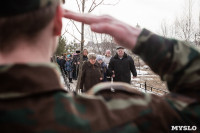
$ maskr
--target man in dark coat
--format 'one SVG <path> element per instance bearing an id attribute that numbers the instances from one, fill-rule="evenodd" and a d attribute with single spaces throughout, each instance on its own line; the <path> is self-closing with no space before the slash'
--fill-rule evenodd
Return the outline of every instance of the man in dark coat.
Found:
<path id="1" fill-rule="evenodd" d="M 130 84 L 131 82 L 131 72 L 135 78 L 137 75 L 137 73 L 135 67 L 134 62 L 132 58 L 133 57 L 131 57 L 124 52 L 124 48 L 120 46 L 120 47 L 117 48 L 117 52 L 115 56 L 111 58 L 108 68 L 110 73 L 114 79 L 112 80 L 117 81 L 125 82 Z"/>
<path id="2" fill-rule="evenodd" d="M 63 11 L 57 0 L 19 0 L 21 1 L 13 0 L 11 4 L 9 0 L 2 0 L 0 6 L 0 82 L 0 129 L 1 133 L 97 133 L 139 133 L 161 133 L 178 132 L 199 132 L 200 126 L 200 95 L 200 54 L 199 50 L 194 48 L 186 42 L 161 37 L 154 34 L 147 30 L 141 30 L 128 25 L 109 16 L 104 17 L 95 17 L 89 18 L 84 14 L 73 14 L 69 11 L 64 12 L 65 17 L 78 18 L 90 22 L 93 31 L 100 29 L 99 33 L 110 33 L 118 43 L 131 50 L 136 54 L 143 58 L 155 73 L 159 74 L 161 78 L 167 82 L 170 93 L 162 97 L 150 94 L 141 93 L 134 89 L 130 85 L 123 83 L 103 83 L 96 86 L 87 94 L 82 95 L 75 93 L 67 93 L 65 88 L 61 84 L 59 77 L 60 77 L 55 64 L 49 63 L 49 59 L 56 49 L 58 37 L 61 33 Z M 29 55 L 27 59 L 27 53 L 35 53 Z M 19 23 L 20 18 L 24 20 Z"/>
<path id="3" fill-rule="evenodd" d="M 77 80 L 79 71 L 80 57 L 80 50 L 76 50 L 76 53 L 73 57 L 73 79 L 76 80 Z"/>
<path id="4" fill-rule="evenodd" d="M 60 67 L 62 70 L 66 70 L 64 69 L 65 67 L 65 62 L 66 64 L 65 56 L 62 56 L 61 60 L 60 58 Z"/>

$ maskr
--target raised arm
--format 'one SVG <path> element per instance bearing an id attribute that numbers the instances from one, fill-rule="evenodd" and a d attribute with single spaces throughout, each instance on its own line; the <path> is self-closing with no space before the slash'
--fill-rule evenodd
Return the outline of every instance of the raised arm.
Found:
<path id="1" fill-rule="evenodd" d="M 195 91 L 198 88 L 200 81 L 200 77 L 198 73 L 200 68 L 199 66 L 200 62 L 199 52 L 195 49 L 183 42 L 172 39 L 167 39 L 152 33 L 147 30 L 143 30 L 141 33 L 141 30 L 133 27 L 120 21 L 109 16 L 96 16 L 88 14 L 80 14 L 65 10 L 64 17 L 88 24 L 90 25 L 91 29 L 95 32 L 108 34 L 114 37 L 118 44 L 132 50 L 132 51 L 140 56 L 151 68 L 155 72 L 160 75 L 163 80 L 167 81 L 170 90 L 176 92 L 183 94 L 193 93 L 190 88 L 192 87 Z"/>
<path id="2" fill-rule="evenodd" d="M 73 11 L 64 10 L 64 12 L 63 17 L 77 21 L 82 22 L 86 24 L 90 25 L 92 31 L 99 33 L 103 33 L 108 34 L 114 37 L 115 41 L 120 45 L 125 47 L 129 49 L 133 49 L 136 43 L 138 37 L 141 31 L 141 29 L 138 29 L 131 26 L 116 19 L 110 16 L 105 15 L 103 16 L 97 16 L 89 14 L 83 14 L 72 12 Z"/>
<path id="3" fill-rule="evenodd" d="M 179 41 L 174 39 L 170 39 L 159 36 L 149 31 L 144 29 L 140 35 L 136 44 L 133 50 L 133 52 L 137 54 L 150 66 L 152 70 L 158 74 L 159 74 L 162 79 L 163 80 L 167 81 L 168 87 L 171 91 L 176 92 L 178 92 L 182 94 L 188 95 L 198 89 L 200 85 L 200 77 L 198 73 L 200 72 L 200 54 L 198 50 L 185 42 Z"/>

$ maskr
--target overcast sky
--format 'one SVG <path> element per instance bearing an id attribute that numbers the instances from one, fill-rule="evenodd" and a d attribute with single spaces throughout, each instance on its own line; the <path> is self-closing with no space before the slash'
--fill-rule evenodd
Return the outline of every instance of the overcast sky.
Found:
<path id="1" fill-rule="evenodd" d="M 117 5 L 113 6 L 100 6 L 95 9 L 92 13 L 97 15 L 106 14 L 110 15 L 125 22 L 134 26 L 138 23 L 142 28 L 146 28 L 154 32 L 158 33 L 161 26 L 160 26 L 163 20 L 167 21 L 167 23 L 172 23 L 175 19 L 176 16 L 180 16 L 183 15 L 184 9 L 186 4 L 188 0 L 120 0 L 120 1 Z M 75 4 L 76 0 L 66 0 L 66 3 L 63 7 L 74 11 L 78 11 L 77 5 Z M 199 15 L 200 4 L 200 0 L 193 0 L 193 13 L 196 18 L 198 13 Z M 109 2 L 115 0 L 104 0 Z M 63 23 L 66 23 L 66 19 L 65 22 Z"/>

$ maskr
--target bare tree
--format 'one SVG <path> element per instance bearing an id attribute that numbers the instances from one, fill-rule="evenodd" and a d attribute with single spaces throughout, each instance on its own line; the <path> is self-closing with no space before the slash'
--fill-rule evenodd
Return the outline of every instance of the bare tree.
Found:
<path id="1" fill-rule="evenodd" d="M 80 90 L 80 83 L 82 72 L 83 56 L 83 49 L 85 41 L 85 27 L 84 23 L 81 23 L 81 27 L 80 29 L 82 30 L 79 30 L 79 28 L 75 22 L 71 20 L 71 22 L 73 26 L 80 35 L 81 36 L 80 39 L 73 33 L 70 32 L 72 31 L 66 30 L 69 28 L 65 28 L 65 33 L 67 33 L 73 37 L 79 42 L 80 42 L 81 46 L 80 45 L 81 53 L 79 69 L 78 79 L 76 89 L 77 92 L 79 88 Z M 76 4 L 79 12 L 82 13 L 90 13 L 95 10 L 98 6 L 105 5 L 113 5 L 118 4 L 120 0 L 113 0 L 115 1 L 114 4 L 109 3 L 105 3 L 105 0 L 75 0 L 76 1 Z M 75 1 L 73 0 L 71 0 L 73 1 Z M 81 89 L 83 89 L 82 87 Z"/>
<path id="2" fill-rule="evenodd" d="M 193 6 L 195 1 L 193 0 L 186 0 L 185 6 L 183 8 L 183 14 L 180 16 L 176 16 L 174 23 L 170 24 L 168 23 L 164 20 L 161 24 L 161 34 L 166 37 L 171 37 L 187 41 L 193 42 L 197 42 L 199 34 L 199 30 L 197 31 L 196 29 L 200 29 L 197 27 L 200 27 L 195 24 L 195 20 L 197 20 L 195 16 L 193 16 Z M 200 19 L 200 15 L 199 18 L 197 19 Z"/>
<path id="3" fill-rule="evenodd" d="M 101 34 L 92 32 L 89 28 L 87 33 L 89 34 L 85 37 L 87 38 L 92 41 L 90 42 L 85 46 L 87 47 L 91 50 L 90 51 L 94 52 L 98 54 L 103 55 L 107 49 L 111 50 L 112 54 L 113 53 L 113 49 L 117 48 L 116 47 L 116 45 L 114 41 L 114 38 L 106 34 Z"/>
<path id="4" fill-rule="evenodd" d="M 167 25 L 166 20 L 162 20 L 164 21 L 161 23 L 161 31 L 163 36 L 166 37 L 168 36 L 169 29 Z"/>
<path id="5" fill-rule="evenodd" d="M 187 0 L 187 4 L 186 2 L 183 12 L 183 15 L 179 17 L 176 17 L 176 19 L 174 23 L 175 27 L 175 28 L 171 30 L 174 30 L 175 34 L 176 37 L 189 42 L 190 41 L 194 40 L 195 29 L 195 25 L 193 15 L 192 16 L 194 2 L 192 1 L 194 0 Z"/>
<path id="6" fill-rule="evenodd" d="M 198 22 L 198 26 L 197 30 L 195 34 L 195 44 L 198 46 L 200 46 L 200 8 L 199 10 L 199 17 L 198 15 L 199 19 Z M 199 4 L 200 6 L 200 1 Z"/>

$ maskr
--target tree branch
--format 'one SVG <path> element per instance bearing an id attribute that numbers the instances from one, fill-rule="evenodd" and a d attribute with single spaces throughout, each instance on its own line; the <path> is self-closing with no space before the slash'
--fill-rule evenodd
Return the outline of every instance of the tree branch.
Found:
<path id="1" fill-rule="evenodd" d="M 76 40 L 80 42 L 81 42 L 76 36 L 67 31 L 68 34 L 70 35 Z"/>
<path id="2" fill-rule="evenodd" d="M 97 6 L 101 5 L 104 2 L 104 0 L 101 0 L 98 4 L 95 3 L 95 0 L 93 1 L 94 4 L 93 3 L 88 12 L 88 13 L 92 12 Z M 93 5 L 94 5 L 94 6 Z M 93 7 L 92 6 L 93 6 Z"/>
<path id="3" fill-rule="evenodd" d="M 94 33 L 96 41 L 98 42 L 96 43 L 98 50 L 99 54 L 101 54 L 101 52 L 99 46 L 97 35 L 97 33 Z"/>
<path id="4" fill-rule="evenodd" d="M 88 13 L 89 13 L 95 3 L 95 0 L 91 0 L 93 1 L 88 11 Z"/>
<path id="5" fill-rule="evenodd" d="M 65 26 L 65 32 L 60 36 L 63 36 L 66 32 L 67 31 Z M 69 24 L 70 20 L 67 22 L 67 26 Z"/>
<path id="6" fill-rule="evenodd" d="M 66 33 L 68 33 L 70 35 L 76 40 L 80 42 L 81 42 L 76 36 L 72 34 L 67 30 L 65 28 L 65 31 L 63 35 Z"/>
<path id="7" fill-rule="evenodd" d="M 77 31 L 81 34 L 81 32 L 78 28 L 74 22 L 75 21 L 70 20 L 75 27 Z"/>
<path id="8" fill-rule="evenodd" d="M 78 0 L 76 0 L 77 5 L 79 10 L 80 13 L 81 11 L 81 10 Z"/>

